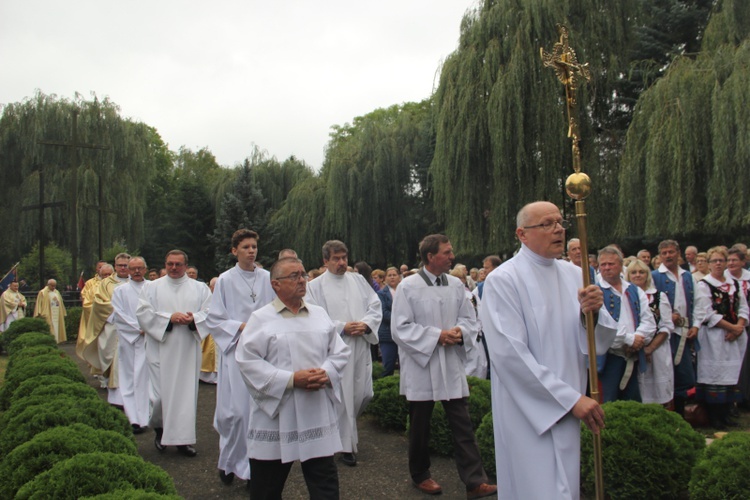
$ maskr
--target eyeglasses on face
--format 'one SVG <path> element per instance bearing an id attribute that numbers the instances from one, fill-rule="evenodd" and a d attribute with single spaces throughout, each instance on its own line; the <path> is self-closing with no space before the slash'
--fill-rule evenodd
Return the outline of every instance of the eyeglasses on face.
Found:
<path id="1" fill-rule="evenodd" d="M 553 221 L 549 221 L 542 223 L 534 225 L 528 226 L 523 226 L 523 229 L 529 229 L 540 228 L 546 232 L 553 232 L 558 224 L 563 230 L 567 230 L 570 226 L 569 221 L 562 219 L 564 220 Z"/>
<path id="2" fill-rule="evenodd" d="M 307 273 L 303 273 L 295 272 L 285 276 L 275 278 L 273 279 L 280 280 L 285 280 L 287 279 L 293 281 L 297 281 L 301 278 L 302 279 L 307 280 L 309 276 Z"/>

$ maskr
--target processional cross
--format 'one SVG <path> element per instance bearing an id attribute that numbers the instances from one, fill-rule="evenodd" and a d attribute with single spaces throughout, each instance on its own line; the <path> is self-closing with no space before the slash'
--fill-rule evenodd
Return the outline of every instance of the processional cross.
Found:
<path id="1" fill-rule="evenodd" d="M 585 199 L 591 192 L 591 181 L 588 175 L 581 172 L 579 124 L 577 114 L 577 95 L 578 85 L 581 80 L 590 81 L 590 75 L 587 64 L 580 64 L 574 51 L 569 45 L 567 28 L 561 25 L 557 25 L 560 37 L 550 53 L 541 48 L 540 53 L 544 66 L 553 68 L 558 79 L 565 87 L 568 122 L 568 136 L 572 142 L 573 164 L 574 173 L 569 176 L 565 183 L 566 193 L 575 200 L 576 215 L 582 256 L 582 275 L 584 287 L 590 286 L 587 238 Z M 585 314 L 589 357 L 589 385 L 592 398 L 600 402 L 597 371 L 593 311 Z M 593 444 L 596 496 L 598 500 L 604 500 L 601 435 L 592 433 L 594 440 Z"/>

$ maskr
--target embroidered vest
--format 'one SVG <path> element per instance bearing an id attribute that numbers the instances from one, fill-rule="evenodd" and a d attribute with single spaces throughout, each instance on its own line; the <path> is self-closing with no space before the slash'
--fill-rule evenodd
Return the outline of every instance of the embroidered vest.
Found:
<path id="1" fill-rule="evenodd" d="M 735 292 L 731 295 L 727 292 L 703 279 L 702 281 L 707 284 L 711 292 L 711 298 L 712 306 L 715 311 L 723 316 L 723 319 L 733 324 L 737 324 L 738 320 L 737 314 L 740 306 L 739 293 L 740 288 L 737 280 L 733 280 L 735 285 Z"/>
<path id="2" fill-rule="evenodd" d="M 666 293 L 671 306 L 674 308 L 676 289 L 676 283 L 667 277 L 667 273 L 662 273 L 655 269 L 652 273 L 654 284 L 657 291 Z M 694 296 L 694 288 L 692 278 L 690 279 L 682 279 L 683 287 L 686 299 L 688 312 L 688 327 L 693 327 Z"/>
<path id="3" fill-rule="evenodd" d="M 601 287 L 604 295 L 604 304 L 610 314 L 615 321 L 619 321 L 621 305 L 621 299 L 613 292 L 611 288 L 607 288 Z M 625 291 L 625 295 L 628 299 L 633 316 L 633 319 L 636 330 L 640 324 L 640 301 L 639 301 L 637 288 L 634 284 L 629 284 Z"/>
<path id="4" fill-rule="evenodd" d="M 660 302 L 661 292 L 657 291 L 651 298 L 649 306 L 651 311 L 654 316 L 655 321 L 657 326 L 657 332 L 661 316 L 660 307 Z"/>

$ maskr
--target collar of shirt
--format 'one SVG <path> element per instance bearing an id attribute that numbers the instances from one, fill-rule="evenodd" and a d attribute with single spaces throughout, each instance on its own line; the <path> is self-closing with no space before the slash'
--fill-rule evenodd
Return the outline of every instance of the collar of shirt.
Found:
<path id="1" fill-rule="evenodd" d="M 272 304 L 276 312 L 284 318 L 305 317 L 309 315 L 309 311 L 305 302 L 303 298 L 301 301 L 301 306 L 296 314 L 290 309 L 277 297 L 275 297 Z"/>
<path id="2" fill-rule="evenodd" d="M 434 284 L 438 278 L 438 276 L 436 276 L 430 272 L 428 270 L 426 267 L 423 267 L 424 272 L 426 276 L 430 279 L 430 281 Z"/>

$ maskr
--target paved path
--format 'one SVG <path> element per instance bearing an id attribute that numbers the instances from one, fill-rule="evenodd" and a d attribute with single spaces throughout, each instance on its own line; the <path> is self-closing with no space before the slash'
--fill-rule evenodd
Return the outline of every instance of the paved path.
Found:
<path id="1" fill-rule="evenodd" d="M 216 392 L 215 386 L 201 383 L 199 389 L 196 448 L 199 456 L 189 458 L 179 455 L 174 447 L 170 447 L 164 452 L 157 451 L 152 443 L 154 435 L 150 430 L 135 437 L 139 452 L 143 458 L 165 469 L 173 479 L 179 494 L 187 499 L 245 499 L 249 497 L 244 481 L 237 480 L 230 486 L 226 486 L 218 479 L 218 435 L 212 426 Z M 403 434 L 380 430 L 372 419 L 364 417 L 359 420 L 360 450 L 357 467 L 348 467 L 338 462 L 341 500 L 354 499 L 386 498 L 390 499 L 431 498 L 412 487 L 408 474 L 407 441 Z M 458 477 L 454 462 L 450 458 L 432 457 L 432 475 L 443 487 L 443 499 L 465 499 L 465 489 Z M 295 464 L 286 483 L 283 498 L 288 499 L 304 499 L 308 496 L 299 464 Z M 75 343 L 69 342 L 59 345 L 80 367 L 92 387 L 97 388 L 101 396 L 106 399 L 106 390 L 98 388 L 98 382 L 90 376 L 86 364 L 75 355 Z"/>

